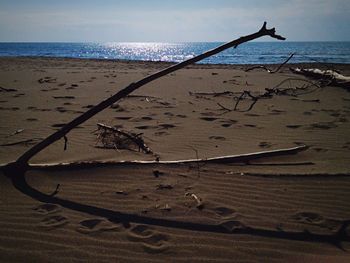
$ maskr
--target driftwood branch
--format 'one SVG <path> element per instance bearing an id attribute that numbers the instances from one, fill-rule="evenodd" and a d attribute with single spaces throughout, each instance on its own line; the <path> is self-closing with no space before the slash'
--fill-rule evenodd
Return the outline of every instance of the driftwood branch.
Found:
<path id="1" fill-rule="evenodd" d="M 305 145 L 300 145 L 298 146 L 289 148 L 272 150 L 249 153 L 245 154 L 222 156 L 210 158 L 202 159 L 199 158 L 195 159 L 191 159 L 168 161 L 157 160 L 145 161 L 87 161 L 67 163 L 38 164 L 28 164 L 27 169 L 65 169 L 88 168 L 109 166 L 128 165 L 169 165 L 184 164 L 215 163 L 219 164 L 228 163 L 246 163 L 253 160 L 277 156 L 296 154 L 309 148 Z M 7 164 L 0 166 L 0 168 L 5 167 Z"/>
<path id="2" fill-rule="evenodd" d="M 266 26 L 266 22 L 264 22 L 263 26 L 258 32 L 245 36 L 244 36 L 199 55 L 167 68 L 129 85 L 112 96 L 104 100 L 97 105 L 91 108 L 81 115 L 76 118 L 48 137 L 27 151 L 8 167 L 10 169 L 26 171 L 28 165 L 28 161 L 35 155 L 51 144 L 65 136 L 70 131 L 114 103 L 127 96 L 134 91 L 143 86 L 159 78 L 192 64 L 214 55 L 227 49 L 232 47 L 236 47 L 241 44 L 264 36 L 268 36 L 280 40 L 285 40 L 285 38 L 276 34 L 275 28 L 267 29 Z"/>
<path id="3" fill-rule="evenodd" d="M 271 98 L 275 95 L 293 96 L 296 97 L 296 96 L 311 93 L 315 91 L 320 88 L 329 84 L 329 82 L 325 83 L 317 83 L 309 80 L 298 78 L 287 78 L 272 88 L 266 88 L 264 93 L 253 95 L 252 92 L 245 90 L 238 95 L 238 93 L 231 93 L 231 94 L 236 102 L 232 109 L 225 106 L 219 103 L 216 104 L 222 109 L 219 109 L 225 111 L 224 113 L 233 111 L 248 112 L 252 109 L 259 99 L 267 99 Z M 292 81 L 297 81 L 306 82 L 307 84 L 300 87 L 295 86 L 297 87 L 280 88 L 283 84 Z M 251 101 L 248 108 L 242 110 L 238 108 L 241 101 L 246 99 L 250 99 Z M 217 93 L 196 93 L 194 94 L 210 95 L 214 96 L 217 94 L 230 94 L 227 92 L 221 92 Z M 318 100 L 312 100 L 314 102 Z"/>
<path id="4" fill-rule="evenodd" d="M 320 80 L 327 83 L 327 85 L 332 85 L 341 87 L 345 88 L 349 90 L 350 88 L 350 77 L 342 75 L 336 71 L 330 70 L 310 69 L 294 68 L 290 68 L 291 71 L 296 74 L 300 74 L 309 77 Z"/>
<path id="5" fill-rule="evenodd" d="M 280 64 L 278 68 L 274 70 L 272 70 L 270 69 L 265 66 L 261 65 L 251 67 L 245 70 L 245 72 L 247 72 L 251 71 L 255 69 L 263 69 L 267 71 L 267 72 L 271 74 L 279 72 L 279 71 L 285 64 L 289 62 L 289 61 L 294 55 L 294 53 L 293 53 L 281 64 Z"/>

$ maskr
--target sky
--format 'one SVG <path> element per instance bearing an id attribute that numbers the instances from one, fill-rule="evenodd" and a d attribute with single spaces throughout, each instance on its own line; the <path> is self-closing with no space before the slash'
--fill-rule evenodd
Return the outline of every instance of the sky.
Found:
<path id="1" fill-rule="evenodd" d="M 290 41 L 350 41 L 350 0 L 245 0 L 241 1 L 231 0 L 130 0 L 123 1 L 113 0 L 0 0 L 0 42 L 179 42 L 228 41 L 241 36 L 256 32 L 266 20 L 270 27 L 276 27 L 277 33 L 283 35 Z M 270 41 L 267 37 L 261 40 Z"/>

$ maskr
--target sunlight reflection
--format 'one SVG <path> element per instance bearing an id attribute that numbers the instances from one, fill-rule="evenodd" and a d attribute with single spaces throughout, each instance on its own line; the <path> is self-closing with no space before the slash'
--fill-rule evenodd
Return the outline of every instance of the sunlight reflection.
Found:
<path id="1" fill-rule="evenodd" d="M 190 54 L 186 49 L 186 43 L 173 43 L 139 42 L 133 42 L 117 43 L 112 42 L 104 44 L 105 52 L 109 54 L 109 56 L 116 58 L 131 59 L 139 58 L 143 58 L 143 60 L 156 61 L 170 61 L 179 62 L 192 57 L 195 55 L 192 51 Z"/>

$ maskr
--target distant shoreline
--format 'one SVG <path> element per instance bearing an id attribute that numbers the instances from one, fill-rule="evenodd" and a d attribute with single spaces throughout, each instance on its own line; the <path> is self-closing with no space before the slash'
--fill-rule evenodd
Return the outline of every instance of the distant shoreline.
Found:
<path id="1" fill-rule="evenodd" d="M 152 64 L 157 66 L 161 65 L 170 66 L 178 63 L 177 62 L 155 61 L 134 60 L 120 59 L 114 59 L 92 58 L 82 58 L 60 57 L 38 56 L 0 56 L 0 60 L 18 60 L 22 59 L 27 60 L 44 60 L 51 61 L 55 60 L 60 61 L 77 61 L 82 62 L 86 61 L 97 62 L 104 62 L 111 63 L 109 62 L 121 63 L 143 65 L 141 64 L 147 65 Z M 280 63 L 276 63 L 266 64 L 262 63 L 252 64 L 211 64 L 197 63 L 188 67 L 205 68 L 230 68 L 234 69 L 248 66 L 250 67 L 260 65 L 270 67 L 279 66 L 283 61 Z M 343 67 L 347 69 L 350 63 L 326 63 L 314 62 L 296 63 L 288 62 L 284 67 L 292 66 L 297 67 L 313 67 L 315 66 L 324 68 L 335 67 L 339 69 Z"/>
<path id="2" fill-rule="evenodd" d="M 55 57 L 72 58 L 118 60 L 168 62 L 174 62 L 175 63 L 183 61 L 217 47 L 223 44 L 223 42 L 152 43 L 66 43 L 47 42 L 37 43 L 26 42 L 6 43 L 2 42 L 0 45 L 0 57 L 14 56 L 47 57 L 51 58 Z M 236 65 L 247 64 L 251 65 L 260 64 L 280 64 L 292 54 L 295 54 L 290 62 L 293 63 L 308 63 L 312 62 L 325 63 L 335 63 L 346 64 L 350 63 L 350 42 L 249 42 L 236 48 L 232 48 L 199 62 L 199 64 L 215 64 Z"/>

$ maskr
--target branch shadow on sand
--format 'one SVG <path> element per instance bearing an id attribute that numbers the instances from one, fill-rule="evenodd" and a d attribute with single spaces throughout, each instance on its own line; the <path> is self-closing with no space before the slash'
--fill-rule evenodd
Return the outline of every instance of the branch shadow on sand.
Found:
<path id="1" fill-rule="evenodd" d="M 344 220 L 336 233 L 327 235 L 312 233 L 306 230 L 302 232 L 291 232 L 287 231 L 256 228 L 250 226 L 246 226 L 240 222 L 233 220 L 219 224 L 207 224 L 150 217 L 134 214 L 126 213 L 89 205 L 68 200 L 45 194 L 30 186 L 27 182 L 25 176 L 25 172 L 16 171 L 4 172 L 7 177 L 11 178 L 13 186 L 22 193 L 32 198 L 41 202 L 60 205 L 65 208 L 95 216 L 103 217 L 114 223 L 121 223 L 126 228 L 130 227 L 130 223 L 136 223 L 163 227 L 186 230 L 227 234 L 252 235 L 252 236 L 290 240 L 326 243 L 333 245 L 343 250 L 342 242 L 350 242 L 350 237 L 347 233 L 347 229 L 350 224 L 350 220 Z"/>

